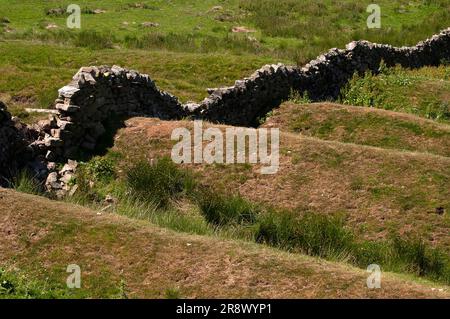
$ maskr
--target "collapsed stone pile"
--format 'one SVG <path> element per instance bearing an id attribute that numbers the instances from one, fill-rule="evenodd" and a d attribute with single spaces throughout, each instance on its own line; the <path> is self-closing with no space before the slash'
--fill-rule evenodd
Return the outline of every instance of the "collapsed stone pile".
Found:
<path id="1" fill-rule="evenodd" d="M 282 65 L 267 65 L 257 71 L 248 78 L 236 81 L 233 86 L 207 90 L 211 94 L 199 104 L 191 103 L 183 105 L 173 95 L 159 90 L 149 76 L 115 66 L 85 67 L 81 68 L 68 85 L 60 89 L 58 98 L 55 103 L 56 114 L 50 114 L 48 119 L 29 127 L 13 121 L 1 103 L 0 108 L 0 177 L 4 177 L 16 166 L 17 158 L 26 159 L 30 157 L 28 164 L 39 178 L 46 181 L 47 189 L 61 196 L 73 190 L 70 182 L 76 170 L 77 164 L 73 159 L 77 158 L 80 150 L 96 150 L 98 139 L 106 132 L 105 123 L 112 118 L 142 115 L 161 118 L 166 120 L 190 117 L 232 125 L 247 126 L 257 126 L 259 118 L 288 98 L 292 90 L 302 93 L 307 92 L 312 100 L 333 99 L 339 95 L 341 89 L 356 72 L 360 73 L 370 70 L 377 72 L 383 59 L 387 66 L 399 65 L 410 68 L 416 68 L 428 65 L 439 65 L 443 60 L 450 61 L 450 28 L 415 46 L 398 48 L 387 45 L 375 44 L 365 41 L 358 41 L 348 44 L 345 49 L 334 49 L 312 61 L 302 68 Z M 56 170 L 57 163 L 65 163 L 69 160 L 62 170 Z M 17 151 L 23 143 L 29 144 L 25 150 Z"/>
<path id="2" fill-rule="evenodd" d="M 62 169 L 58 170 L 56 168 L 56 163 L 51 162 L 47 164 L 47 168 L 49 173 L 47 177 L 45 182 L 45 186 L 47 190 L 53 193 L 59 198 L 63 198 L 67 194 L 71 195 L 77 190 L 78 186 L 74 184 L 76 170 L 78 166 L 78 162 L 73 160 L 68 160 L 68 162 L 64 165 Z"/>

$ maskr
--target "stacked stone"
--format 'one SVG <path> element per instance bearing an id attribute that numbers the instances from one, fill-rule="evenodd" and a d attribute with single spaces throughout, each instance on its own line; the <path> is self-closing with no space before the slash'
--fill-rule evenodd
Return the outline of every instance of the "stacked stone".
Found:
<path id="1" fill-rule="evenodd" d="M 10 168 L 11 160 L 13 153 L 11 141 L 17 133 L 15 130 L 11 117 L 4 104 L 0 100 L 0 185 L 5 185 L 6 181 L 10 174 Z"/>
<path id="2" fill-rule="evenodd" d="M 105 131 L 104 123 L 112 117 L 131 116 L 139 115 L 157 117 L 164 119 L 174 119 L 181 118 L 187 114 L 175 96 L 158 90 L 155 84 L 147 75 L 115 66 L 111 67 L 102 66 L 100 67 L 83 67 L 73 78 L 72 82 L 59 90 L 59 96 L 55 104 L 58 114 L 50 116 L 49 120 L 41 123 L 41 136 L 34 144 L 34 148 L 41 154 L 45 152 L 45 156 L 48 161 L 58 160 L 76 157 L 79 149 L 94 150 L 98 139 Z"/>
<path id="3" fill-rule="evenodd" d="M 356 72 L 360 74 L 368 70 L 378 72 L 382 60 L 389 66 L 399 65 L 409 68 L 416 68 L 430 65 L 435 66 L 450 59 L 450 28 L 413 47 L 403 47 L 399 48 L 388 45 L 375 44 L 367 41 L 355 41 L 348 44 L 345 50 L 333 49 L 310 62 L 302 68 L 284 66 L 280 64 L 276 65 L 268 65 L 257 71 L 249 78 L 236 82 L 234 86 L 224 88 L 207 90 L 211 95 L 198 105 L 190 104 L 186 107 L 197 117 L 220 123 L 245 126 L 254 126 L 258 124 L 258 120 L 283 100 L 287 100 L 292 89 L 301 93 L 308 92 L 309 97 L 314 100 L 326 100 L 338 98 L 341 89 Z"/>
<path id="4" fill-rule="evenodd" d="M 45 186 L 48 191 L 54 194 L 59 198 L 64 198 L 67 194 L 72 195 L 77 190 L 78 186 L 74 184 L 75 175 L 78 165 L 77 161 L 72 160 L 68 160 L 68 162 L 64 165 L 62 169 L 58 171 L 54 162 L 47 165 L 49 173 L 46 179 Z"/>
<path id="5" fill-rule="evenodd" d="M 298 80 L 298 74 L 293 67 L 285 66 L 281 64 L 275 65 L 267 65 L 253 73 L 250 77 L 245 79 L 236 81 L 234 86 L 208 90 L 212 94 L 195 107 L 189 104 L 189 109 L 195 117 L 206 119 L 213 122 L 227 123 L 233 125 L 257 126 L 259 116 L 264 115 L 273 108 L 277 106 L 285 99 L 289 96 L 291 89 Z"/>

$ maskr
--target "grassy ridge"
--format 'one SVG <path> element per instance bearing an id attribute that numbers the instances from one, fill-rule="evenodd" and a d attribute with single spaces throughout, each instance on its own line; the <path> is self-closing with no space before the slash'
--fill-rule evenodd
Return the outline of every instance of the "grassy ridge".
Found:
<path id="1" fill-rule="evenodd" d="M 342 90 L 340 99 L 343 104 L 381 108 L 383 109 L 415 114 L 430 119 L 446 122 L 450 122 L 450 96 L 448 92 L 450 88 L 450 67 L 444 60 L 444 65 L 436 68 L 432 67 L 423 68 L 418 70 L 406 70 L 399 67 L 389 69 L 382 66 L 380 74 L 376 76 L 369 72 L 362 76 L 356 74 Z"/>
<path id="2" fill-rule="evenodd" d="M 76 202 L 92 203 L 93 197 L 100 204 L 104 198 L 105 194 L 112 191 L 117 199 L 112 209 L 117 213 L 149 220 L 161 226 L 188 233 L 216 235 L 264 243 L 278 248 L 333 260 L 346 261 L 363 268 L 374 262 L 386 270 L 412 273 L 449 284 L 450 280 L 450 262 L 441 249 L 433 248 L 416 234 L 402 238 L 396 231 L 392 231 L 386 240 L 370 241 L 358 238 L 347 224 L 342 216 L 331 216 L 310 211 L 282 211 L 269 208 L 265 205 L 255 205 L 238 195 L 229 194 L 203 187 L 194 180 L 192 172 L 180 169 L 167 158 L 155 158 L 153 164 L 142 161 L 128 163 L 123 180 L 112 177 L 108 181 L 104 181 L 103 167 L 91 160 L 78 176 L 79 185 L 89 184 L 91 187 L 82 187 L 75 198 Z M 104 163 L 110 160 L 110 155 L 103 159 Z M 191 213 L 186 214 L 186 206 Z"/>
<path id="3" fill-rule="evenodd" d="M 12 283 L 25 272 L 29 278 L 41 283 L 47 282 L 54 293 L 61 297 L 164 298 L 172 297 L 193 298 L 215 297 L 222 298 L 382 298 L 399 296 L 417 298 L 429 297 L 448 298 L 448 287 L 421 280 L 417 282 L 411 277 L 393 275 L 384 271 L 381 289 L 366 289 L 367 272 L 361 270 L 296 254 L 291 254 L 245 242 L 182 234 L 156 227 L 147 222 L 133 220 L 110 214 L 93 211 L 79 206 L 50 201 L 39 197 L 21 194 L 8 190 L 0 190 L 0 207 L 5 213 L 0 216 L 0 228 L 8 227 L 8 221 L 13 220 L 15 225 L 7 240 L 0 242 L 0 264 L 7 267 Z M 65 285 L 67 276 L 67 264 L 78 264 L 81 269 L 81 289 L 67 289 Z M 38 288 L 45 291 L 44 284 Z M 16 214 L 14 210 L 19 210 L 21 215 Z"/>
<path id="4" fill-rule="evenodd" d="M 276 175 L 261 175 L 257 172 L 260 167 L 247 164 L 233 165 L 189 165 L 196 173 L 196 178 L 205 184 L 222 191 L 231 189 L 238 190 L 244 197 L 253 201 L 288 209 L 309 210 L 326 214 L 342 213 L 346 215 L 347 221 L 356 234 L 362 238 L 371 239 L 386 238 L 391 229 L 397 229 L 403 233 L 416 234 L 434 245 L 440 245 L 448 251 L 449 247 L 447 232 L 450 219 L 448 213 L 450 206 L 447 183 L 450 164 L 448 158 L 424 153 L 416 153 L 364 146 L 301 136 L 295 134 L 282 132 L 280 142 L 280 169 Z M 170 132 L 177 127 L 193 128 L 189 121 L 167 122 L 151 119 L 136 119 L 127 120 L 127 127 L 118 132 L 113 151 L 123 153 L 123 158 L 118 162 L 121 170 L 128 161 L 145 156 L 148 160 L 169 154 L 174 142 L 170 140 Z M 380 141 L 384 136 L 390 136 L 389 129 L 385 132 L 378 132 Z M 446 213 L 440 215 L 436 213 L 440 206 Z M 426 144 L 431 141 L 425 137 Z"/>
<path id="5" fill-rule="evenodd" d="M 277 127 L 284 131 L 327 140 L 366 145 L 389 149 L 405 150 L 428 153 L 450 157 L 450 126 L 407 114 L 382 110 L 373 108 L 349 106 L 327 103 L 298 104 L 290 102 L 286 102 L 272 112 L 263 125 L 265 127 Z"/>
<path id="6" fill-rule="evenodd" d="M 304 212 L 299 216 L 298 212 L 273 210 L 259 205 L 255 205 L 236 195 L 231 196 L 209 191 L 194 182 L 191 177 L 191 173 L 179 169 L 166 158 L 158 159 L 152 164 L 140 161 L 130 165 L 126 171 L 126 179 L 121 181 L 112 176 L 105 181 L 105 165 L 98 165 L 98 159 L 87 163 L 78 174 L 77 181 L 81 187 L 74 200 L 78 202 L 84 202 L 91 207 L 93 198 L 101 205 L 106 192 L 113 191 L 116 198 L 113 205 L 105 206 L 101 212 L 112 211 L 132 217 L 148 220 L 158 225 L 178 231 L 203 235 L 230 237 L 263 243 L 285 250 L 340 261 L 346 261 L 363 268 L 372 263 L 379 264 L 384 270 L 411 273 L 445 283 L 450 283 L 450 262 L 440 249 L 432 248 L 422 240 L 402 238 L 394 233 L 391 239 L 383 241 L 356 240 L 354 233 L 348 229 L 341 217 L 333 217 L 312 212 Z M 179 206 L 182 200 L 186 204 L 186 199 L 192 203 L 191 212 L 187 215 L 185 205 Z M 102 161 L 107 162 L 111 160 L 108 155 Z M 161 177 L 166 177 L 162 184 Z M 88 188 L 82 185 L 89 184 Z"/>

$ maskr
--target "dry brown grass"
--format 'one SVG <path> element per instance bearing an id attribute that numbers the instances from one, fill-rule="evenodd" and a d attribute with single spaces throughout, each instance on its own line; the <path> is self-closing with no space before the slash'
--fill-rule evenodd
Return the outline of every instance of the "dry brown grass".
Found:
<path id="1" fill-rule="evenodd" d="M 383 274 L 382 289 L 370 290 L 365 286 L 367 275 L 363 270 L 304 256 L 284 253 L 255 244 L 182 234 L 159 228 L 147 223 L 109 214 L 99 215 L 94 211 L 78 206 L 52 201 L 36 196 L 21 194 L 10 190 L 0 189 L 0 233 L 3 239 L 0 243 L 0 263 L 64 283 L 66 276 L 65 269 L 69 263 L 77 263 L 82 268 L 82 290 L 92 297 L 101 297 L 105 291 L 118 286 L 123 279 L 129 297 L 164 297 L 166 290 L 176 288 L 182 297 L 197 298 L 205 297 L 224 298 L 238 297 L 263 298 L 439 298 L 450 298 L 449 287 L 437 287 L 425 282 L 419 283 L 390 274 Z"/>
<path id="2" fill-rule="evenodd" d="M 343 213 L 354 231 L 362 237 L 370 239 L 384 239 L 392 230 L 405 234 L 420 236 L 432 245 L 438 245 L 450 252 L 450 237 L 448 231 L 450 224 L 450 190 L 448 186 L 450 175 L 450 158 L 425 153 L 401 151 L 334 141 L 326 141 L 291 133 L 281 133 L 280 169 L 276 175 L 259 175 L 257 165 L 189 165 L 197 174 L 202 183 L 224 190 L 239 192 L 248 199 L 282 208 L 296 209 L 300 211 L 311 210 L 326 214 Z M 170 155 L 171 146 L 176 142 L 170 141 L 170 134 L 175 127 L 183 127 L 192 128 L 192 123 L 185 121 L 166 122 L 153 119 L 134 118 L 127 122 L 128 127 L 120 131 L 116 138 L 115 149 L 126 155 L 125 161 L 130 162 L 138 157 L 155 158 L 164 155 Z M 442 216 L 435 212 L 437 207 L 444 207 L 445 212 Z"/>

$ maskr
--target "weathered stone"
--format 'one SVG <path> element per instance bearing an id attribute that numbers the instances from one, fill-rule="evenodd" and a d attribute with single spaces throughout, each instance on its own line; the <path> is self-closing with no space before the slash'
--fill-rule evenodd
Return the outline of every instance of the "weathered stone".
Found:
<path id="1" fill-rule="evenodd" d="M 62 189 L 62 185 L 58 182 L 58 174 L 57 172 L 53 172 L 48 175 L 48 176 L 45 183 L 47 189 L 52 190 L 57 190 Z"/>
<path id="2" fill-rule="evenodd" d="M 50 148 L 61 147 L 63 145 L 63 141 L 58 138 L 50 137 L 52 136 L 48 136 L 44 139 L 44 143 L 46 147 L 52 147 Z"/>
<path id="3" fill-rule="evenodd" d="M 80 109 L 80 107 L 75 105 L 63 104 L 56 104 L 56 109 L 69 113 L 74 113 L 79 111 Z"/>
<path id="4" fill-rule="evenodd" d="M 70 98 L 76 93 L 80 91 L 81 90 L 77 88 L 72 86 L 65 86 L 58 91 L 58 92 L 60 96 L 66 98 Z"/>
<path id="5" fill-rule="evenodd" d="M 60 179 L 60 181 L 64 183 L 65 184 L 69 184 L 69 182 L 73 179 L 75 175 L 71 173 L 67 173 L 63 175 Z"/>
<path id="6" fill-rule="evenodd" d="M 60 174 L 65 174 L 67 172 L 75 172 L 77 167 L 78 167 L 78 162 L 73 160 L 68 160 L 68 161 L 63 167 L 60 172 Z"/>
<path id="7" fill-rule="evenodd" d="M 56 170 L 56 162 L 48 162 L 47 165 L 47 170 L 50 172 L 52 172 Z"/>

